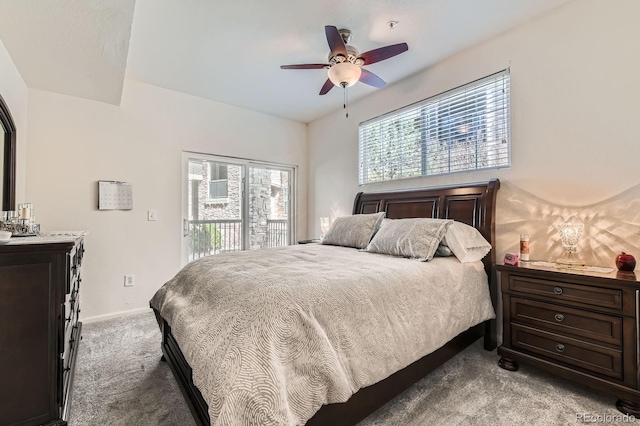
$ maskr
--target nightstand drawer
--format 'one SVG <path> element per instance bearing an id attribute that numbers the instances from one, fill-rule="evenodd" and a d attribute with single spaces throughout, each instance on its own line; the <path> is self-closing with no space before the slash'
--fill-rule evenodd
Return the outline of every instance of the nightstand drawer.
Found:
<path id="1" fill-rule="evenodd" d="M 566 363 L 579 368 L 622 380 L 622 357 L 620 351 L 588 343 L 583 341 L 525 326 L 511 323 L 511 343 L 515 347 Z"/>
<path id="2" fill-rule="evenodd" d="M 515 292 L 526 294 L 534 295 L 545 298 L 545 300 L 553 300 L 574 306 L 594 306 L 618 310 L 622 310 L 622 295 L 621 290 L 566 283 L 564 282 L 538 279 L 515 275 L 509 275 L 509 290 Z"/>
<path id="3" fill-rule="evenodd" d="M 568 334 L 615 345 L 622 345 L 622 318 L 614 316 L 595 313 L 568 307 L 513 297 L 511 301 L 511 321 L 526 324 L 539 328 L 544 328 L 560 334 Z"/>

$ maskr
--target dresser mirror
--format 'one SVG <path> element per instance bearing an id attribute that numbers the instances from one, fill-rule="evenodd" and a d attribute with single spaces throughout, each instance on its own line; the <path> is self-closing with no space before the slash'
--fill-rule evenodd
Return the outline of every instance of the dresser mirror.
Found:
<path id="1" fill-rule="evenodd" d="M 8 107 L 3 98 L 0 95 L 0 135 L 2 135 L 2 149 L 0 149 L 0 199 L 2 211 L 15 210 L 16 176 L 16 128 Z"/>

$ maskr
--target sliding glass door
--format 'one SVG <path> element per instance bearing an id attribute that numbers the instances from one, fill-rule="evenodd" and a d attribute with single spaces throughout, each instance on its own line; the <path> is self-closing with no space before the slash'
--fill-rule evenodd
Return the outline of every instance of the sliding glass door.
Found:
<path id="1" fill-rule="evenodd" d="M 293 195 L 295 167 L 260 163 L 248 160 L 212 156 L 200 154 L 185 153 L 183 161 L 185 195 L 183 199 L 183 263 L 205 256 L 248 249 L 258 249 L 290 245 L 294 238 L 293 209 L 295 205 Z"/>
<path id="2" fill-rule="evenodd" d="M 291 169 L 249 165 L 249 177 L 248 182 L 249 196 L 248 211 L 249 221 L 247 225 L 249 233 L 249 249 L 257 249 L 267 247 L 275 247 L 289 245 L 291 240 L 290 207 L 290 187 Z"/>

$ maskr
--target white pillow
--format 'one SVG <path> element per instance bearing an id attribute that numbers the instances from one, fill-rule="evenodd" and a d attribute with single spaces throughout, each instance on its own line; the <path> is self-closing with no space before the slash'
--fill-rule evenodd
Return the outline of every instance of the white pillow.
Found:
<path id="1" fill-rule="evenodd" d="M 442 244 L 448 246 L 461 263 L 470 263 L 478 261 L 485 257 L 492 247 L 477 229 L 466 224 L 455 221 L 448 228 L 442 241 Z"/>

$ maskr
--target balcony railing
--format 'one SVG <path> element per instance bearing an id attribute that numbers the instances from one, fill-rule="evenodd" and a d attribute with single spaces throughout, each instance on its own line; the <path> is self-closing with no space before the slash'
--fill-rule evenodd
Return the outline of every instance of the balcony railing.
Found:
<path id="1" fill-rule="evenodd" d="M 267 219 L 267 236 L 266 240 L 267 244 L 267 247 L 277 247 L 289 245 L 288 230 L 288 219 Z"/>
<path id="2" fill-rule="evenodd" d="M 227 252 L 238 251 L 242 249 L 242 239 L 241 220 L 237 219 L 218 219 L 214 220 L 189 220 L 189 259 L 194 260 L 205 256 Z"/>
<path id="3" fill-rule="evenodd" d="M 213 220 L 189 220 L 189 260 L 194 260 L 205 256 L 222 253 L 242 250 L 242 221 L 239 219 L 217 219 Z M 272 219 L 267 219 L 266 247 L 274 247 L 285 246 L 289 244 L 288 231 L 288 220 Z"/>

